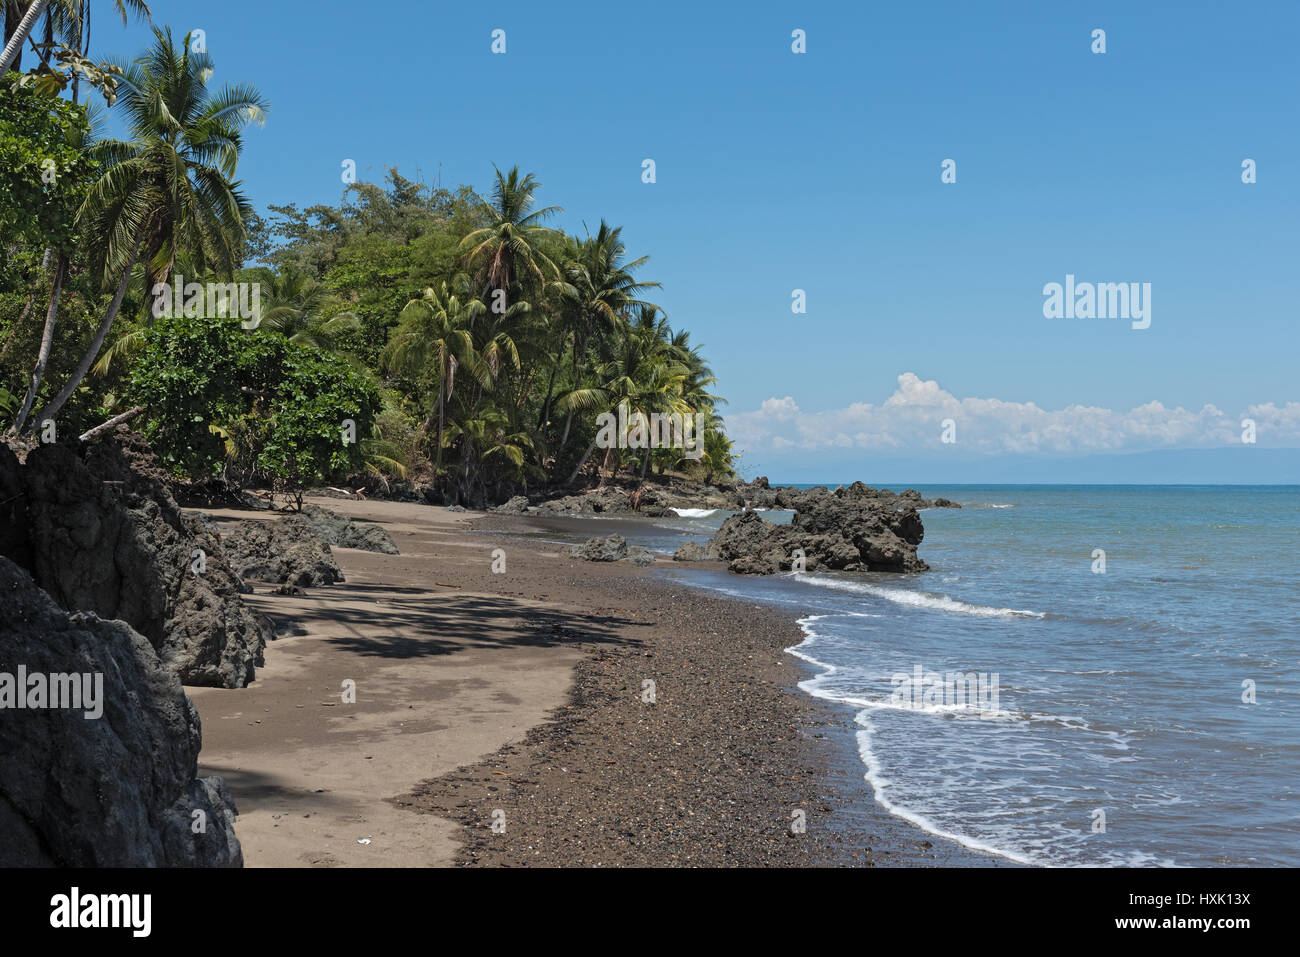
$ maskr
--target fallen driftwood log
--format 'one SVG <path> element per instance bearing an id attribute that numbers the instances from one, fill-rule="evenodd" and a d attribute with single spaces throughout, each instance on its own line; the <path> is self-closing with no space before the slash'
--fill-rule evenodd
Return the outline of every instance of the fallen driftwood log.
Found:
<path id="1" fill-rule="evenodd" d="M 102 423 L 83 433 L 78 437 L 82 441 L 89 441 L 101 434 L 133 418 L 145 410 L 145 406 L 137 406 Z"/>

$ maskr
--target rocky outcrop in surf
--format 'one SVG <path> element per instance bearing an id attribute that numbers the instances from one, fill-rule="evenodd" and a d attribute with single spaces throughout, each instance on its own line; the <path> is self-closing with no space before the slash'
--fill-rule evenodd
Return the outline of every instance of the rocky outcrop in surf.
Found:
<path id="1" fill-rule="evenodd" d="M 873 500 L 883 504 L 892 503 L 917 509 L 936 508 L 961 508 L 959 504 L 945 498 L 925 499 L 916 489 L 908 489 L 898 494 L 888 489 L 877 489 L 858 482 L 832 489 L 823 485 L 805 489 L 791 486 L 770 486 L 765 478 L 760 478 L 751 483 L 736 485 L 735 490 L 742 508 L 765 509 L 806 510 L 820 503 L 828 502 L 831 496 L 856 500 Z"/>
<path id="2" fill-rule="evenodd" d="M 651 517 L 676 515 L 680 510 L 795 510 L 806 509 L 829 496 L 842 494 L 897 503 L 917 509 L 961 506 L 944 498 L 928 500 L 912 488 L 898 494 L 888 489 L 874 489 L 859 482 L 832 490 L 823 486 L 806 489 L 789 486 L 771 486 L 766 478 L 760 477 L 753 482 L 717 486 L 677 479 L 622 487 L 612 485 L 576 494 L 569 494 L 543 501 L 529 509 L 526 498 L 519 496 L 497 510 L 518 513 L 525 511 L 559 515 L 624 514 L 634 513 Z"/>
<path id="3" fill-rule="evenodd" d="M 572 546 L 570 550 L 571 557 L 594 562 L 613 562 L 622 560 L 628 556 L 628 544 L 622 535 L 612 534 L 606 537 L 589 539 L 584 543 Z"/>
<path id="4" fill-rule="evenodd" d="M 603 538 L 590 538 L 584 543 L 572 546 L 570 550 L 570 557 L 595 562 L 609 562 L 626 561 L 632 564 L 641 566 L 653 564 L 655 560 L 654 554 L 644 547 L 635 545 L 629 546 L 627 542 L 621 535 L 612 534 Z"/>
<path id="5" fill-rule="evenodd" d="M 769 574 L 798 567 L 801 559 L 804 570 L 918 572 L 929 568 L 916 553 L 925 533 L 914 500 L 906 496 L 883 495 L 878 491 L 856 482 L 848 488 L 821 491 L 800 498 L 798 508 L 790 525 L 777 525 L 766 520 L 756 511 L 745 511 L 728 518 L 704 550 L 705 556 L 726 560 L 731 571 L 743 574 Z"/>
<path id="6" fill-rule="evenodd" d="M 198 713 L 184 692 L 177 672 L 162 661 L 151 642 L 122 621 L 106 621 L 94 614 L 61 609 L 18 564 L 0 556 L 0 808 L 0 867 L 29 866 L 78 867 L 151 867 L 242 866 L 242 850 L 233 829 L 236 807 L 220 778 L 196 778 L 201 735 Z"/>

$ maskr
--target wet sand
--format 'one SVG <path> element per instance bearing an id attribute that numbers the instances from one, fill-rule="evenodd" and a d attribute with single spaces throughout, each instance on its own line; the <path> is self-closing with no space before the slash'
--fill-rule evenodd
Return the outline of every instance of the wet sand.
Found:
<path id="1" fill-rule="evenodd" d="M 794 686 L 810 672 L 782 650 L 802 638 L 793 616 L 766 606 L 716 597 L 641 568 L 574 561 L 561 546 L 513 534 L 538 527 L 529 517 L 481 516 L 414 504 L 313 499 L 317 504 L 386 526 L 402 552 L 396 556 L 334 548 L 348 581 L 295 596 L 272 596 L 264 583 L 246 600 L 292 634 L 269 644 L 255 683 L 245 690 L 188 689 L 204 720 L 200 773 L 224 776 L 240 808 L 236 829 L 250 866 L 334 866 L 545 865 L 574 866 L 997 865 L 1003 862 L 933 838 L 887 814 L 871 800 L 855 751 L 850 712 L 810 698 Z M 266 520 L 267 513 L 206 510 L 217 521 Z M 342 701 L 343 681 L 355 681 L 356 703 Z M 496 548 L 506 568 L 493 573 Z"/>

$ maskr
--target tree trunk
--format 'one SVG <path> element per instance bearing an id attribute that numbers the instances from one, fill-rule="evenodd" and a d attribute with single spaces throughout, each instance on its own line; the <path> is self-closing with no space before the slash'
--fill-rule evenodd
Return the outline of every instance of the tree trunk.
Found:
<path id="1" fill-rule="evenodd" d="M 80 384 L 98 355 L 119 311 L 128 286 L 132 270 L 138 250 L 133 249 L 132 253 L 124 267 L 118 287 L 93 341 L 76 368 L 69 381 L 50 404 L 35 421 L 42 421 L 55 417 Z"/>
<path id="2" fill-rule="evenodd" d="M 574 380 L 573 389 L 581 388 L 584 376 L 584 369 L 578 358 L 580 353 L 585 354 L 587 346 L 587 338 L 585 334 L 580 337 L 576 330 L 574 334 L 573 357 Z M 566 447 L 574 414 L 574 410 L 571 406 L 566 419 L 565 427 L 561 441 L 555 452 L 555 456 L 557 460 L 561 458 Z"/>
<path id="3" fill-rule="evenodd" d="M 39 279 L 26 300 L 24 307 L 16 321 L 12 324 L 4 345 L 0 350 L 0 362 L 5 357 L 15 341 L 17 332 L 26 321 L 34 305 L 37 294 L 43 285 L 44 275 Z M 42 261 L 41 268 L 43 274 L 48 270 L 52 249 L 46 248 Z"/>
<path id="4" fill-rule="evenodd" d="M 554 386 L 560 364 L 561 364 L 568 337 L 561 338 L 560 348 L 552 368 L 548 388 L 547 395 L 538 424 L 538 429 L 543 429 L 547 425 L 550 415 Z"/>
<path id="5" fill-rule="evenodd" d="M 9 19 L 16 11 L 16 4 L 10 3 L 6 4 L 6 42 L 3 52 L 0 56 L 0 78 L 8 72 L 12 64 L 16 70 L 21 66 L 21 48 L 37 21 L 49 5 L 50 0 L 34 0 L 11 35 L 9 31 Z"/>
<path id="6" fill-rule="evenodd" d="M 21 432 L 37 396 L 50 355 L 58 307 L 63 283 L 67 268 L 67 258 L 60 252 L 56 262 L 54 281 L 40 348 L 27 393 L 12 427 L 12 432 L 16 435 Z"/>
<path id="7" fill-rule="evenodd" d="M 129 420 L 144 411 L 145 406 L 135 406 L 129 410 L 114 417 L 87 431 L 79 436 L 79 440 L 86 442 L 124 422 Z"/>
<path id="8" fill-rule="evenodd" d="M 597 439 L 593 438 L 592 442 L 584 453 L 579 462 L 564 484 L 567 486 L 571 485 L 576 479 L 592 452 L 595 448 Z"/>
<path id="9" fill-rule="evenodd" d="M 557 461 L 562 454 L 566 446 L 569 435 L 574 414 L 574 409 L 571 407 L 566 417 L 565 427 L 563 433 L 561 441 L 555 453 Z"/>
<path id="10" fill-rule="evenodd" d="M 438 413 L 438 425 L 435 454 L 436 465 L 434 470 L 440 474 L 442 467 L 443 438 L 445 426 L 445 402 L 446 384 L 444 379 L 439 384 Z"/>
<path id="11" fill-rule="evenodd" d="M 598 487 L 603 488 L 607 480 L 612 477 L 611 466 L 611 460 L 615 458 L 616 448 L 611 445 L 606 451 L 600 470 L 600 479 Z M 616 465 L 614 471 L 618 470 Z"/>

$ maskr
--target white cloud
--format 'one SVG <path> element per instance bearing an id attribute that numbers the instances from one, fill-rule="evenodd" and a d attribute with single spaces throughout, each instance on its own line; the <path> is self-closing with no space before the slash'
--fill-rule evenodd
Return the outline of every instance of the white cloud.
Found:
<path id="1" fill-rule="evenodd" d="M 859 402 L 840 409 L 806 413 L 792 396 L 768 398 L 757 410 L 727 414 L 728 430 L 740 448 L 751 452 L 763 449 L 800 449 L 809 451 L 854 448 L 878 452 L 933 451 L 944 448 L 940 440 L 943 419 L 955 420 L 958 449 L 984 454 L 1080 454 L 1223 446 L 1241 443 L 1242 418 L 1255 420 L 1258 445 L 1277 447 L 1300 446 L 1300 403 L 1252 405 L 1238 415 L 1230 415 L 1210 404 L 1193 411 L 1152 401 L 1127 411 L 1080 405 L 1050 411 L 1031 403 L 1010 402 L 992 398 L 959 398 L 910 372 L 898 376 L 898 389 L 881 404 Z"/>

